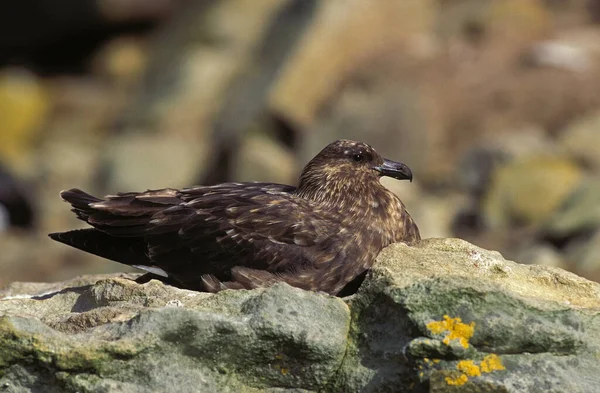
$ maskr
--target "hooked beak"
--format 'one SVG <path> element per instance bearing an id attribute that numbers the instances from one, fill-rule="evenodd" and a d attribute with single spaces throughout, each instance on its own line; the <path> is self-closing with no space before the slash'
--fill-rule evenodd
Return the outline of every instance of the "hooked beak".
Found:
<path id="1" fill-rule="evenodd" d="M 407 179 L 411 181 L 413 177 L 412 172 L 409 167 L 404 164 L 386 159 L 384 159 L 384 163 L 382 165 L 372 168 L 377 171 L 383 176 L 391 177 L 399 180 L 403 180 Z"/>

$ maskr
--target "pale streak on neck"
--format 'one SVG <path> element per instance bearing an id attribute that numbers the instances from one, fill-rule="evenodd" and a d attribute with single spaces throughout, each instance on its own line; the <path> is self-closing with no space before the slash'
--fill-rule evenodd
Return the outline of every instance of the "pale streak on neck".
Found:
<path id="1" fill-rule="evenodd" d="M 298 196 L 317 202 L 342 213 L 350 213 L 357 218 L 369 216 L 373 218 L 386 219 L 391 210 L 402 210 L 402 204 L 396 195 L 381 184 L 378 178 L 358 175 L 351 178 L 339 177 L 333 172 L 328 171 L 302 178 L 301 183 L 296 192 Z"/>

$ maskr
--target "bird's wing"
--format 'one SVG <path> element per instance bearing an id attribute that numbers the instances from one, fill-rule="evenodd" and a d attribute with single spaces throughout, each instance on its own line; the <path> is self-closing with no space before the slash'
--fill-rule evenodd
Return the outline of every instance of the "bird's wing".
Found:
<path id="1" fill-rule="evenodd" d="M 232 278 L 232 270 L 235 266 L 240 278 L 246 270 L 246 275 L 251 275 L 258 281 L 258 271 L 265 270 L 263 281 L 273 280 L 272 274 L 292 273 L 297 274 L 329 266 L 334 259 L 344 257 L 340 242 L 337 213 L 320 210 L 310 201 L 296 197 L 285 190 L 260 186 L 219 185 L 182 191 L 179 196 L 185 203 L 164 210 L 154 215 L 146 231 L 149 247 L 149 256 L 154 263 L 170 274 L 181 275 L 199 273 L 212 274 L 220 280 Z"/>
<path id="2" fill-rule="evenodd" d="M 292 195 L 293 187 L 274 184 L 248 183 L 227 183 L 214 186 L 198 187 L 179 191 L 174 189 L 152 190 L 140 193 L 121 193 L 100 199 L 78 190 L 69 190 L 61 194 L 72 206 L 77 216 L 99 230 L 111 236 L 146 242 L 148 266 L 160 268 L 184 285 L 193 288 L 198 286 L 199 277 L 205 276 L 204 288 L 209 289 L 216 282 L 227 287 L 247 287 L 262 286 L 283 277 L 288 283 L 299 277 L 299 283 L 308 283 L 306 288 L 311 289 L 309 276 L 317 277 L 325 274 L 324 269 L 343 269 L 343 264 L 335 264 L 336 260 L 345 260 L 350 248 L 341 247 L 340 231 L 344 230 L 338 213 L 321 210 L 310 201 Z M 118 262 L 129 263 L 113 257 Z"/>
<path id="3" fill-rule="evenodd" d="M 145 192 L 139 192 L 119 193 L 115 195 L 109 195 L 102 199 L 90 195 L 78 189 L 73 189 L 61 192 L 61 197 L 72 205 L 72 210 L 78 218 L 86 222 L 95 228 L 112 236 L 125 237 L 138 237 L 143 236 L 146 227 L 154 214 L 171 206 L 175 206 L 183 202 L 177 196 L 177 190 L 168 188 L 159 190 L 149 190 Z"/>

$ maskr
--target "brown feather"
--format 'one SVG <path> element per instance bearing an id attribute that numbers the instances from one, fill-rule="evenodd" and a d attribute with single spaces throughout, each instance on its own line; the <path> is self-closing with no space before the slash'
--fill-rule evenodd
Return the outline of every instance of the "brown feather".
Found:
<path id="1" fill-rule="evenodd" d="M 400 241 L 411 242 L 420 239 L 419 230 L 399 199 L 380 184 L 379 179 L 383 174 L 412 179 L 408 167 L 384 159 L 369 146 L 359 142 L 340 140 L 329 145 L 307 164 L 301 175 L 299 187 L 268 183 L 225 183 L 212 186 L 201 186 L 180 190 L 168 189 L 121 193 L 100 199 L 76 189 L 61 192 L 62 199 L 70 203 L 77 216 L 95 228 L 74 235 L 74 231 L 50 235 L 53 239 L 125 264 L 141 265 L 166 272 L 170 281 L 185 288 L 215 292 L 219 290 L 264 287 L 280 280 L 305 289 L 336 293 L 371 266 L 380 250 L 391 243 Z"/>

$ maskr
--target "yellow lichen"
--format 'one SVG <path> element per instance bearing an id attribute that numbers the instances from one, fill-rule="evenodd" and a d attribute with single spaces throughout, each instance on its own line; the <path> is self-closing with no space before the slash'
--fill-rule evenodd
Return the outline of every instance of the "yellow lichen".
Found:
<path id="1" fill-rule="evenodd" d="M 434 334 L 447 334 L 443 341 L 444 344 L 449 345 L 451 341 L 455 339 L 459 340 L 460 345 L 465 348 L 469 348 L 469 339 L 473 336 L 474 332 L 475 322 L 471 322 L 469 325 L 462 322 L 461 318 L 451 318 L 447 315 L 444 315 L 444 321 L 434 321 L 427 324 L 427 328 Z"/>
<path id="2" fill-rule="evenodd" d="M 464 374 L 460 374 L 459 376 L 454 378 L 450 377 L 446 377 L 445 380 L 448 385 L 452 385 L 459 386 L 463 385 L 468 381 L 468 377 Z"/>
<path id="3" fill-rule="evenodd" d="M 456 368 L 461 373 L 454 377 L 447 376 L 445 379 L 448 385 L 461 386 L 468 382 L 469 377 L 475 377 L 479 376 L 483 373 L 487 373 L 498 370 L 504 370 L 505 368 L 502 364 L 500 357 L 494 354 L 490 354 L 483 358 L 480 364 L 476 364 L 473 360 L 464 360 L 458 362 Z"/>
<path id="4" fill-rule="evenodd" d="M 481 370 L 479 366 L 475 364 L 473 360 L 463 360 L 458 363 L 457 368 L 460 371 L 466 375 L 471 377 L 476 376 L 480 376 L 481 374 Z"/>
<path id="5" fill-rule="evenodd" d="M 490 354 L 485 357 L 481 363 L 480 367 L 482 372 L 487 373 L 498 370 L 505 370 L 505 368 L 502 363 L 500 357 L 495 354 Z"/>
<path id="6" fill-rule="evenodd" d="M 482 374 L 505 369 L 499 356 L 495 354 L 488 354 L 479 364 L 472 360 L 461 360 L 456 365 L 456 370 L 451 373 L 455 376 L 446 376 L 445 380 L 448 385 L 461 386 L 468 382 L 469 377 L 478 377 Z M 461 318 L 452 318 L 445 314 L 443 320 L 430 322 L 425 326 L 434 334 L 441 334 L 445 335 L 443 343 L 447 345 L 453 340 L 458 340 L 460 344 L 465 348 L 469 348 L 469 340 L 474 334 L 475 323 L 466 324 L 462 322 Z M 439 363 L 441 359 L 434 359 L 424 358 L 424 362 L 428 365 L 432 362 Z"/>

